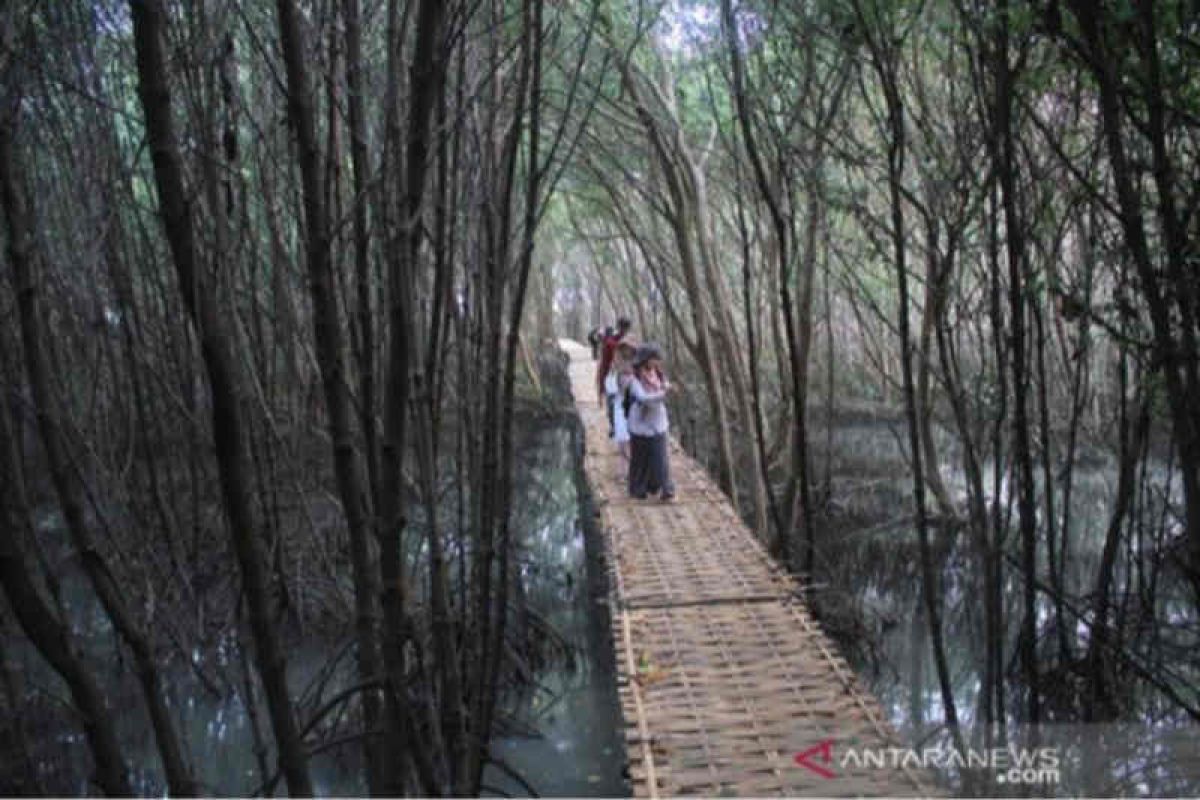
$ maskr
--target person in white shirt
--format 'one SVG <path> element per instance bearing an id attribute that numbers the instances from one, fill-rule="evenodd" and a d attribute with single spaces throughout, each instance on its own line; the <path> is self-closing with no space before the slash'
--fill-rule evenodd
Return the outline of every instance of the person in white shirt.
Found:
<path id="1" fill-rule="evenodd" d="M 627 318 L 622 316 L 618 320 L 616 329 L 603 339 L 600 357 L 596 373 L 596 383 L 598 398 L 605 403 L 609 422 L 609 438 L 615 438 L 615 430 L 614 407 L 618 400 L 614 387 L 611 393 L 607 390 L 606 383 L 616 352 L 616 348 L 629 332 L 631 328 L 631 321 Z"/>
<path id="2" fill-rule="evenodd" d="M 611 387 L 611 393 L 617 398 L 613 404 L 614 430 L 614 437 L 618 450 L 625 460 L 626 470 L 630 455 L 630 437 L 623 399 L 633 378 L 632 363 L 637 351 L 636 343 L 627 338 L 618 345 L 612 367 L 606 380 L 606 391 Z M 618 477 L 624 477 L 623 473 Z"/>

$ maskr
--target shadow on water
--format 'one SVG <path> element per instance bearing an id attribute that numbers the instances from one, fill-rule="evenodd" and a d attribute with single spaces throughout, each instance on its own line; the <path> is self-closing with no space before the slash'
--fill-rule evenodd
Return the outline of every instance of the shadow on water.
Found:
<path id="1" fill-rule="evenodd" d="M 511 773 L 489 766 L 483 777 L 489 794 L 527 795 L 529 790 L 510 775 L 516 773 L 541 796 L 627 795 L 622 776 L 624 753 L 602 589 L 598 590 L 581 523 L 587 513 L 577 484 L 576 439 L 573 417 L 519 416 L 513 528 L 518 539 L 514 619 L 539 642 L 513 667 L 519 676 L 501 702 L 504 722 L 491 750 Z M 199 780 L 207 794 L 238 796 L 255 793 L 264 783 L 253 718 L 245 706 L 241 648 L 236 632 L 228 632 L 210 652 L 192 654 L 204 669 L 194 669 L 177 658 L 164 667 L 167 696 Z M 20 726 L 0 726 L 20 742 L 0 741 L 0 794 L 89 795 L 90 754 L 63 684 L 23 637 L 9 636 L 1 654 L 9 695 L 23 697 Z M 142 794 L 162 794 L 164 784 L 152 733 L 131 661 L 123 656 L 111 627 L 74 562 L 64 557 L 58 572 L 64 609 L 118 716 L 118 733 L 130 763 L 135 790 Z M 289 676 L 302 721 L 329 697 L 356 681 L 352 641 L 315 633 L 289 637 Z M 356 746 L 323 749 L 310 763 L 317 794 L 365 796 L 367 791 Z M 335 737 L 356 728 L 352 708 L 325 718 Z M 260 692 L 255 692 L 257 724 L 270 736 Z M 43 523 L 58 528 L 62 522 L 51 516 Z"/>

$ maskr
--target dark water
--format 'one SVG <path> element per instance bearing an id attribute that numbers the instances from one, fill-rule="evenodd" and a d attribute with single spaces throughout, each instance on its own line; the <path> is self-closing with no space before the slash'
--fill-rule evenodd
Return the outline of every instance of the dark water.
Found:
<path id="1" fill-rule="evenodd" d="M 834 504 L 820 534 L 816 572 L 818 608 L 904 740 L 914 746 L 948 745 L 941 692 L 931 649 L 922 594 L 919 551 L 912 519 L 911 480 L 903 457 L 905 428 L 894 420 L 844 419 L 834 428 L 831 468 Z M 1064 742 L 1061 775 L 1056 785 L 1038 787 L 1036 794 L 1147 795 L 1200 795 L 1200 727 L 1157 689 L 1126 670 L 1120 690 L 1121 714 L 1107 725 L 1079 725 L 1078 699 L 1088 638 L 1088 597 L 1097 572 L 1117 479 L 1115 458 L 1095 452 L 1076 470 L 1070 537 L 1072 543 L 1063 581 L 1081 616 L 1065 615 L 1071 663 L 1060 664 L 1053 606 L 1045 594 L 1038 594 L 1039 653 L 1046 725 L 1039 730 L 1040 742 Z M 1125 647 L 1172 691 L 1200 706 L 1200 645 L 1195 604 L 1182 577 L 1167 560 L 1152 558 L 1180 533 L 1164 509 L 1165 498 L 1179 499 L 1165 464 L 1152 462 L 1144 478 L 1159 501 L 1149 504 L 1140 523 L 1148 528 L 1121 556 L 1146 567 L 1117 569 L 1117 587 L 1129 584 L 1136 599 L 1127 611 L 1141 615 L 1143 629 Z M 969 741 L 981 741 L 980 691 L 984 653 L 981 569 L 965 525 L 936 527 L 931 538 L 943 595 L 943 634 L 958 718 Z M 1014 566 L 1007 565 L 1004 578 L 1007 720 L 1011 742 L 1031 733 L 1019 724 L 1022 696 L 1017 659 L 1024 583 Z M 956 502 L 965 504 L 966 482 L 956 468 L 957 444 L 944 433 L 939 436 L 943 479 Z M 1015 518 L 1006 549 L 1015 555 L 1018 547 Z M 1045 547 L 1040 548 L 1039 572 L 1047 574 Z M 956 775 L 946 774 L 947 785 L 961 792 Z M 820 475 L 828 447 L 815 458 Z M 999 499 L 1007 504 L 1009 487 L 1001 484 Z M 992 785 L 988 793 L 1009 794 L 1005 787 Z M 992 473 L 983 476 L 990 491 Z"/>
<path id="2" fill-rule="evenodd" d="M 492 751 L 512 772 L 490 766 L 485 773 L 486 793 L 524 795 L 531 788 L 542 796 L 607 796 L 628 794 L 621 775 L 624 756 L 602 590 L 596 584 L 595 542 L 580 526 L 589 514 L 578 481 L 574 427 L 560 417 L 521 422 L 513 529 L 518 533 L 519 594 L 530 612 L 516 617 L 546 641 L 545 656 L 503 701 L 505 719 Z M 860 417 L 838 420 L 828 454 L 822 430 L 815 434 L 814 472 L 821 477 L 828 456 L 833 487 L 831 511 L 819 535 L 816 596 L 821 616 L 908 745 L 946 744 L 942 703 L 926 627 L 901 423 Z M 1126 676 L 1120 721 L 1103 726 L 1051 726 L 1045 736 L 1072 738 L 1058 783 L 1033 792 L 1052 795 L 1199 795 L 1200 729 L 1155 688 Z M 249 715 L 241 697 L 240 645 L 232 634 L 209 652 L 192 654 L 207 673 L 232 682 L 212 692 L 185 663 L 168 667 L 168 694 L 196 769 L 210 794 L 252 794 L 263 782 Z M 65 689 L 36 653 L 10 635 L 2 659 L 26 702 L 26 740 L 43 792 L 87 794 L 88 750 L 70 713 Z M 946 649 L 959 716 L 966 734 L 977 742 L 983 644 L 980 617 L 982 581 L 966 531 L 944 526 L 933 533 L 935 558 L 942 581 Z M 143 793 L 162 793 L 156 751 L 129 662 L 122 662 L 111 628 L 68 561 L 63 568 L 63 601 L 119 712 L 118 727 Z M 1157 579 L 1153 608 L 1141 611 L 1153 628 L 1129 648 L 1175 692 L 1200 705 L 1196 610 L 1178 577 L 1165 565 Z M 1085 597 L 1095 575 L 1117 478 L 1114 459 L 1096 453 L 1077 471 L 1067 581 L 1069 593 Z M 351 643 L 326 634 L 296 638 L 288 657 L 294 693 L 309 710 L 354 679 Z M 311 762 L 315 788 L 322 795 L 362 795 L 366 790 L 354 747 L 341 747 L 320 754 Z M 1044 599 L 1038 611 L 1048 714 L 1078 680 L 1073 666 L 1057 664 L 1053 610 Z M 1006 654 L 1016 653 L 1022 585 L 1013 569 L 1006 570 Z M 958 500 L 965 492 L 953 439 L 940 433 L 943 476 Z M 23 769 L 10 742 L 1 743 L 0 795 L 32 788 L 11 781 Z M 1134 543 L 1150 554 L 1179 532 L 1168 523 Z M 1164 499 L 1175 495 L 1166 465 L 1155 464 L 1146 477 Z M 1069 616 L 1072 657 L 1079 658 L 1087 646 L 1087 626 Z M 1019 669 L 1014 658 L 1009 665 L 1009 721 L 1018 718 Z M 1138 587 L 1148 577 L 1122 567 L 1116 579 Z M 962 791 L 957 774 L 941 775 L 949 789 Z M 41 520 L 49 529 L 61 526 L 54 516 Z M 1012 794 L 992 784 L 989 794 Z M 1013 722 L 1009 739 L 1023 733 Z"/>
<path id="3" fill-rule="evenodd" d="M 530 609 L 516 619 L 541 625 L 542 635 L 553 642 L 523 688 L 504 697 L 505 732 L 493 742 L 493 753 L 541 796 L 626 795 L 622 779 L 623 753 L 615 685 L 602 608 L 593 594 L 583 530 L 572 426 L 560 417 L 557 422 L 522 422 L 514 505 L 520 579 L 517 588 Z M 210 689 L 187 664 L 175 663 L 165 669 L 167 695 L 197 776 L 209 794 L 242 796 L 257 792 L 264 783 L 251 720 L 242 694 L 241 648 L 233 632 L 208 651 L 191 654 L 216 686 Z M 2 660 L 24 701 L 26 751 L 39 774 L 35 783 L 28 781 L 27 768 L 7 741 L 0 749 L 0 795 L 38 790 L 67 795 L 96 793 L 88 784 L 90 754 L 79 726 L 71 719 L 65 686 L 24 639 L 10 637 Z M 87 582 L 68 559 L 58 567 L 64 608 L 118 715 L 118 732 L 140 794 L 162 794 L 164 785 L 154 740 L 130 661 L 122 658 L 110 625 L 96 603 Z M 356 681 L 351 641 L 323 634 L 295 636 L 288 655 L 289 679 L 303 720 L 327 698 Z M 366 795 L 357 747 L 338 747 L 315 756 L 310 764 L 315 791 L 321 795 Z M 484 781 L 490 790 L 520 796 L 529 791 L 506 772 L 489 766 Z M 259 695 L 257 719 L 269 742 L 269 724 Z M 48 529 L 61 529 L 57 515 L 47 514 L 41 523 Z"/>
<path id="4" fill-rule="evenodd" d="M 517 770 L 541 796 L 619 796 L 628 794 L 621 775 L 624 754 L 611 653 L 595 560 L 589 561 L 589 544 L 594 548 L 598 542 L 585 542 L 576 469 L 575 443 L 569 428 L 556 427 L 540 431 L 532 440 L 533 480 L 527 480 L 517 494 L 517 527 L 523 532 L 529 604 L 543 612 L 554 629 L 568 641 L 575 655 L 571 663 L 550 669 L 540 677 L 539 687 L 516 702 L 516 714 L 538 732 L 536 736 L 505 736 L 493 744 L 493 751 Z M 484 776 L 487 785 L 518 796 L 526 792 L 516 781 L 491 768 Z"/>

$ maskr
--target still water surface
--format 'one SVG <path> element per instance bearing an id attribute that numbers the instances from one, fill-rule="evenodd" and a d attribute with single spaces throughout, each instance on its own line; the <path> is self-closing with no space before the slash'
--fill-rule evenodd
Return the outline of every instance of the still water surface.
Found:
<path id="1" fill-rule="evenodd" d="M 503 698 L 505 724 L 492 752 L 541 796 L 624 795 L 622 743 L 611 652 L 602 606 L 590 580 L 577 479 L 574 427 L 559 417 L 556 422 L 528 421 L 517 435 L 521 447 L 516 472 L 514 529 L 520 540 L 517 590 L 553 642 L 522 690 Z M 207 794 L 241 796 L 254 794 L 264 782 L 250 716 L 240 691 L 211 691 L 185 663 L 166 669 L 167 694 L 195 770 Z M 118 712 L 118 732 L 133 769 L 133 785 L 142 794 L 162 794 L 164 784 L 153 736 L 129 661 L 122 660 L 112 629 L 80 572 L 67 560 L 60 574 L 63 602 L 75 630 Z M 23 639 L 4 654 L 8 669 L 19 675 L 26 694 L 54 708 L 43 727 L 31 722 L 30 751 L 38 770 L 40 787 L 54 794 L 88 794 L 89 751 L 78 726 L 64 722 L 66 687 Z M 294 696 L 311 708 L 357 681 L 350 640 L 303 636 L 289 651 L 289 676 Z M 320 796 L 365 795 L 367 791 L 355 747 L 339 747 L 314 756 L 311 766 L 314 788 Z M 209 674 L 237 677 L 242 656 L 236 635 L 230 634 L 208 653 L 192 653 Z M 489 766 L 483 782 L 498 794 L 524 795 L 529 791 L 503 771 Z M 20 792 L 20 764 L 0 779 L 0 796 Z M 49 529 L 62 526 L 57 514 L 46 514 L 41 523 Z M 268 722 L 259 697 L 258 722 L 264 729 Z"/>
<path id="2" fill-rule="evenodd" d="M 927 626 L 902 422 L 864 417 L 839 420 L 833 430 L 830 468 L 835 504 L 820 533 L 816 570 L 817 606 L 838 634 L 839 642 L 907 745 L 918 747 L 948 745 L 942 699 Z M 1061 782 L 1038 793 L 1101 796 L 1200 795 L 1200 726 L 1159 691 L 1126 670 L 1119 693 L 1123 714 L 1104 725 L 1081 726 L 1077 699 L 1086 669 L 1088 600 L 1098 569 L 1117 484 L 1116 458 L 1102 452 L 1090 452 L 1075 469 L 1069 553 L 1063 574 L 1070 608 L 1084 613 L 1065 615 L 1069 663 L 1062 663 L 1052 601 L 1039 592 L 1037 614 L 1044 719 L 1041 741 L 1064 741 Z M 1115 578 L 1118 587 L 1128 583 L 1132 599 L 1119 611 L 1142 621 L 1135 640 L 1122 643 L 1144 668 L 1161 676 L 1165 687 L 1200 706 L 1200 645 L 1195 604 L 1178 572 L 1161 556 L 1178 530 L 1168 522 L 1167 496 L 1179 501 L 1166 464 L 1152 459 L 1142 478 L 1148 490 L 1139 533 L 1128 537 Z M 937 526 L 931 537 L 942 596 L 943 635 L 957 713 L 968 742 L 981 743 L 980 689 L 983 678 L 982 570 L 965 525 Z M 1012 561 L 1004 569 L 1007 720 L 1012 741 L 1025 732 L 1014 722 L 1023 712 L 1018 653 L 1024 584 Z M 954 466 L 960 457 L 957 442 L 941 431 L 942 477 L 955 501 L 965 506 L 966 480 Z M 814 457 L 819 475 L 824 470 L 825 447 Z M 1009 535 L 1007 551 L 1018 553 L 1016 530 Z M 1044 545 L 1040 550 L 1039 573 L 1048 573 Z M 954 774 L 944 776 L 955 791 L 964 790 Z M 1009 505 L 1008 487 L 1001 483 L 1000 502 Z M 1011 793 L 993 784 L 988 793 Z M 992 473 L 986 472 L 983 484 L 992 487 Z"/>
<path id="3" fill-rule="evenodd" d="M 554 644 L 523 690 L 504 697 L 505 725 L 493 745 L 494 754 L 541 796 L 621 796 L 629 791 L 622 778 L 623 748 L 606 614 L 596 582 L 595 543 L 585 534 L 579 521 L 589 517 L 580 491 L 574 427 L 560 421 L 526 421 L 521 431 L 513 527 L 520 539 L 518 592 Z M 915 537 L 905 511 L 909 491 L 896 426 L 867 419 L 846 419 L 833 430 L 832 478 L 837 506 L 821 535 L 818 564 L 818 605 L 850 629 L 840 632 L 842 645 L 906 743 L 923 746 L 939 740 L 942 708 L 922 607 Z M 1134 717 L 1110 728 L 1116 755 L 1090 770 L 1105 781 L 1084 784 L 1082 775 L 1070 772 L 1051 794 L 1200 794 L 1200 731 L 1148 688 L 1133 691 Z M 263 783 L 249 715 L 238 692 L 213 693 L 187 667 L 171 669 L 168 692 L 198 774 L 211 794 L 245 796 Z M 945 635 L 955 697 L 965 728 L 976 722 L 982 647 L 978 611 L 981 584 L 966 534 L 942 532 L 934 538 L 945 598 Z M 161 793 L 162 780 L 150 729 L 128 664 L 121 665 L 111 630 L 82 581 L 65 575 L 64 600 L 120 709 L 120 733 L 136 769 L 136 785 L 147 794 Z M 1083 593 L 1095 570 L 1115 483 L 1115 464 L 1100 457 L 1078 471 L 1072 539 L 1076 544 L 1066 574 L 1072 592 Z M 350 643 L 313 637 L 301 640 L 288 655 L 294 693 L 311 697 L 319 685 L 327 696 L 354 681 Z M 64 794 L 87 794 L 86 746 L 73 724 L 41 730 L 33 748 L 45 787 Z M 322 795 L 361 795 L 367 792 L 353 748 L 335 748 L 313 759 L 314 788 Z M 1171 585 L 1159 590 L 1162 659 L 1194 642 L 1195 608 Z M 62 686 L 28 647 L 11 647 L 4 657 L 31 690 L 61 713 Z M 1021 586 L 1010 569 L 1005 589 L 1010 608 L 1006 652 L 1015 652 Z M 488 767 L 484 781 L 491 793 L 523 796 L 528 790 L 505 770 Z M 241 655 L 235 636 L 202 656 L 227 672 Z M 962 478 L 953 470 L 954 442 L 943 437 L 944 477 L 952 492 L 962 492 Z M 1196 698 L 1194 658 L 1178 671 L 1179 691 Z M 1039 610 L 1043 630 L 1050 624 L 1050 607 Z M 1072 636 L 1081 648 L 1086 632 L 1082 628 Z M 823 454 L 813 455 L 820 474 Z"/>

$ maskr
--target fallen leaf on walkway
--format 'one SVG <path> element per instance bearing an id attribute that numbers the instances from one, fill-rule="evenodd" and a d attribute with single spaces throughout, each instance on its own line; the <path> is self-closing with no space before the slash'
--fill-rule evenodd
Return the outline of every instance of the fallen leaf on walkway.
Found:
<path id="1" fill-rule="evenodd" d="M 669 670 L 657 667 L 651 667 L 651 668 L 639 674 L 636 679 L 640 686 L 647 687 L 656 684 L 666 679 L 669 675 Z"/>

